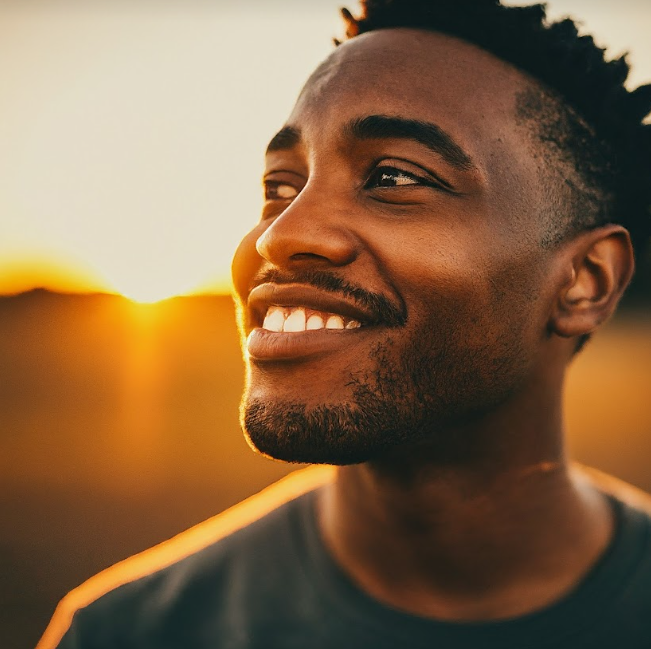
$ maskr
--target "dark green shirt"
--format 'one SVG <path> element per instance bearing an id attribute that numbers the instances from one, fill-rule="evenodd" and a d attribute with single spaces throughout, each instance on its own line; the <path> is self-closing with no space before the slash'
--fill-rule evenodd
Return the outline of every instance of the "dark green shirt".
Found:
<path id="1" fill-rule="evenodd" d="M 651 649 L 651 521 L 646 515 L 611 498 L 617 521 L 615 536 L 603 557 L 573 592 L 545 610 L 509 621 L 473 624 L 441 622 L 409 615 L 384 606 L 360 591 L 331 559 L 319 535 L 315 515 L 313 491 L 286 504 L 252 524 L 167 567 L 112 590 L 76 613 L 70 628 L 59 645 L 61 649 L 354 649 L 366 648 L 381 649 L 498 649 Z"/>

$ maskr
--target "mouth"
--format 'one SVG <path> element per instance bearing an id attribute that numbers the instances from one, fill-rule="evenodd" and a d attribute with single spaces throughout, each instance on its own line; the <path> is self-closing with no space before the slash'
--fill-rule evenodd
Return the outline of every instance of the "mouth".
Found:
<path id="1" fill-rule="evenodd" d="M 340 314 L 317 311 L 304 306 L 292 307 L 270 306 L 263 321 L 262 328 L 268 331 L 279 333 L 295 333 L 325 329 L 332 330 L 357 329 L 361 327 L 362 323 L 356 319 L 348 318 Z"/>
<path id="2" fill-rule="evenodd" d="M 275 332 L 296 333 L 323 329 L 332 330 L 349 330 L 380 323 L 378 317 L 368 309 L 349 299 L 302 284 L 285 284 L 265 283 L 253 288 L 247 300 L 249 329 L 258 327 Z"/>
<path id="3" fill-rule="evenodd" d="M 265 283 L 258 286 L 251 291 L 247 303 L 247 328 L 249 333 L 246 346 L 250 357 L 255 360 L 274 360 L 293 359 L 317 355 L 344 348 L 353 341 L 353 337 L 380 323 L 371 312 L 348 299 L 316 289 L 306 285 Z"/>

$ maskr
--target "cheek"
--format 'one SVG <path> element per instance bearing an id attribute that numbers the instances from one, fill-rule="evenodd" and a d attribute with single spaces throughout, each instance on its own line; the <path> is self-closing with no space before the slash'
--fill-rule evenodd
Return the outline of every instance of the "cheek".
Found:
<path id="1" fill-rule="evenodd" d="M 505 340 L 525 336 L 524 332 L 535 320 L 535 310 L 531 308 L 536 296 L 534 269 L 538 260 L 528 257 L 514 258 L 512 249 L 504 251 L 504 256 L 489 250 L 485 244 L 475 245 L 471 242 L 466 245 L 439 242 L 423 250 L 413 249 L 401 265 L 401 293 L 408 306 L 410 318 L 418 329 L 443 345 L 471 350 L 503 345 Z"/>
<path id="2" fill-rule="evenodd" d="M 405 298 L 410 307 L 409 335 L 401 351 L 410 368 L 425 368 L 414 380 L 424 386 L 422 395 L 433 395 L 441 412 L 462 413 L 470 406 L 479 410 L 499 402 L 522 384 L 536 360 L 536 327 L 533 323 L 529 305 L 520 286 L 522 279 L 517 268 L 512 266 L 499 267 L 494 258 L 457 253 L 432 256 L 426 265 L 415 263 L 409 276 L 411 294 Z"/>
<path id="3" fill-rule="evenodd" d="M 494 306 L 487 261 L 477 247 L 444 240 L 440 237 L 424 246 L 403 247 L 398 244 L 396 248 L 400 261 L 397 271 L 400 276 L 399 289 L 408 307 L 410 319 L 420 326 L 450 329 L 479 323 Z M 466 336 L 473 332 L 468 330 Z"/>

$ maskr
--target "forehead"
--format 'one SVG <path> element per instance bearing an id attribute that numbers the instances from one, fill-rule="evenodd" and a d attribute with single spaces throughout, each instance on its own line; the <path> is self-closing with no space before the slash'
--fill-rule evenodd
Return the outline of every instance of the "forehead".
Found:
<path id="1" fill-rule="evenodd" d="M 536 82 L 512 66 L 480 48 L 453 37 L 423 30 L 401 28 L 380 30 L 361 35 L 343 44 L 317 68 L 306 84 L 288 121 L 290 125 L 299 127 L 308 140 L 324 133 L 331 135 L 337 125 L 368 114 L 384 114 L 435 123 L 448 133 L 466 149 L 483 157 L 481 148 L 488 148 L 494 154 L 494 145 L 509 144 L 522 147 L 522 136 L 515 133 L 517 96 Z"/>

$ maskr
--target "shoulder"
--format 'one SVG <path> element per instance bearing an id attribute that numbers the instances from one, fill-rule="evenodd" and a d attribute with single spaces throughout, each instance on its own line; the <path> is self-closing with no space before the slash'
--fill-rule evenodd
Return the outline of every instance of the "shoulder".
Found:
<path id="1" fill-rule="evenodd" d="M 631 508 L 639 510 L 651 517 L 651 495 L 636 487 L 620 479 L 599 470 L 575 462 L 572 466 L 572 474 L 577 482 L 587 485 L 601 492 L 613 497 Z"/>
<path id="2" fill-rule="evenodd" d="M 251 546 L 268 539 L 275 532 L 281 532 L 279 524 L 288 505 L 300 497 L 332 481 L 334 477 L 334 467 L 317 466 L 295 472 L 232 508 L 152 548 L 119 563 L 93 577 L 69 594 L 60 602 L 50 623 L 36 649 L 49 649 L 57 647 L 70 628 L 76 613 L 100 602 L 125 601 L 127 606 L 149 597 L 153 591 L 169 599 L 169 589 L 182 587 L 180 582 L 192 575 L 199 575 L 209 565 L 212 571 L 234 568 L 233 553 L 241 546 Z"/>

